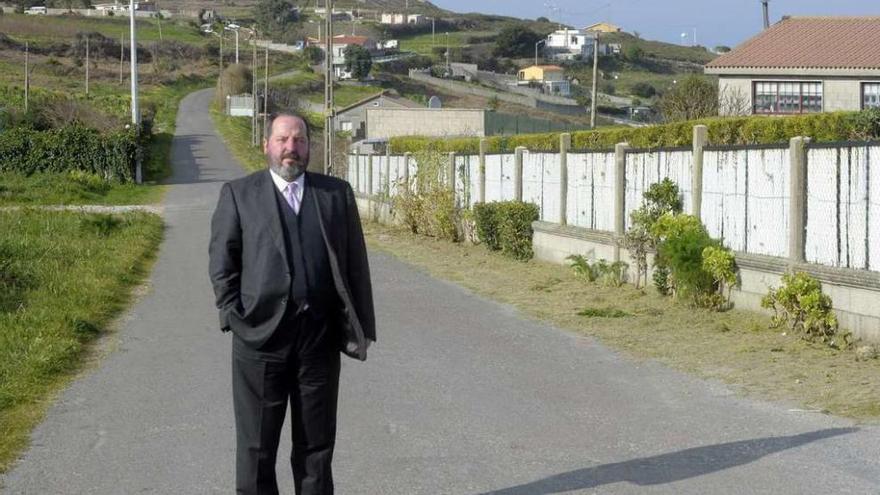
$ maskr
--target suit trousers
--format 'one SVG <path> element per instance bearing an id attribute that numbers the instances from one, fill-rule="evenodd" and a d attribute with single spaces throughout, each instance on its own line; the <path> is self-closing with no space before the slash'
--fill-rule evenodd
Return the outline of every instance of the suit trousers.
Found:
<path id="1" fill-rule="evenodd" d="M 265 345 L 255 350 L 233 335 L 232 356 L 232 381 L 236 434 L 236 488 L 238 494 L 259 495 L 278 493 L 275 468 L 277 451 L 288 400 L 291 408 L 292 451 L 290 460 L 297 495 L 330 495 L 334 492 L 331 465 L 335 442 L 338 392 L 340 368 L 340 341 L 335 329 L 324 317 L 307 311 L 285 317 L 283 322 Z"/>

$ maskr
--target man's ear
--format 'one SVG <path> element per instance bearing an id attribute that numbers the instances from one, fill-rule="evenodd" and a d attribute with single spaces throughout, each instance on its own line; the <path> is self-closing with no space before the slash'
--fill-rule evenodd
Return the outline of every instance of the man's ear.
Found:
<path id="1" fill-rule="evenodd" d="M 264 154 L 268 153 L 268 141 L 269 140 L 265 139 L 263 141 L 263 152 Z"/>

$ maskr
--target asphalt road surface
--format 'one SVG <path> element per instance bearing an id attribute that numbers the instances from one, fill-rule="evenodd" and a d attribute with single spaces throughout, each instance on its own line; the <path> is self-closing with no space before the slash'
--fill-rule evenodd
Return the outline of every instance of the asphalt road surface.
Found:
<path id="1" fill-rule="evenodd" d="M 339 494 L 457 494 L 534 495 L 563 493 L 772 494 L 880 494 L 880 429 L 794 408 L 737 397 L 722 384 L 698 380 L 655 363 L 625 358 L 595 342 L 521 317 L 511 308 L 481 298 L 378 252 L 371 253 L 379 337 L 366 364 L 344 359 L 335 476 Z M 31 448 L 3 480 L 7 494 L 181 494 L 232 493 L 234 440 L 230 377 L 230 336 L 219 333 L 207 271 L 209 220 L 222 182 L 244 174 L 214 132 L 207 110 L 211 91 L 200 91 L 183 100 L 173 147 L 174 174 L 165 207 L 168 234 L 152 275 L 151 288 L 122 321 L 116 351 L 63 392 L 33 436 Z M 292 493 L 287 441 L 282 442 L 278 467 L 283 493 Z"/>

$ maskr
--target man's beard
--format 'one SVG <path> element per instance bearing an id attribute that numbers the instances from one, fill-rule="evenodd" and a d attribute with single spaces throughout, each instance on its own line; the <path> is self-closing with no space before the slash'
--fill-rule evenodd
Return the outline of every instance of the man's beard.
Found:
<path id="1" fill-rule="evenodd" d="M 290 155 L 284 155 L 278 160 L 268 159 L 270 169 L 288 182 L 293 182 L 303 174 L 307 168 L 309 159 L 308 155 L 296 158 Z M 284 165 L 284 159 L 292 159 L 290 165 Z"/>

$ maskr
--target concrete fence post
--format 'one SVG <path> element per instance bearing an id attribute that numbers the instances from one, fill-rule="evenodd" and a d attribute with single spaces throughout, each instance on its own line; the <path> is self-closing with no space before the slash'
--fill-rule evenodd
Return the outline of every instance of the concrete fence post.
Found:
<path id="1" fill-rule="evenodd" d="M 620 261 L 620 241 L 625 234 L 625 217 L 626 213 L 625 204 L 626 170 L 626 152 L 629 147 L 628 143 L 618 143 L 615 147 L 615 175 L 614 192 L 615 196 L 614 205 L 614 232 L 616 240 L 614 254 L 614 261 Z"/>
<path id="2" fill-rule="evenodd" d="M 446 165 L 446 173 L 447 185 L 454 195 L 455 191 L 455 162 L 456 152 L 448 152 L 447 156 L 448 162 Z"/>
<path id="3" fill-rule="evenodd" d="M 527 151 L 526 147 L 520 146 L 515 148 L 514 179 L 514 201 L 522 201 L 523 193 L 523 154 Z"/>
<path id="4" fill-rule="evenodd" d="M 560 207 L 558 223 L 563 226 L 567 224 L 568 174 L 567 154 L 571 144 L 571 133 L 562 133 L 560 136 L 559 153 L 560 163 L 560 178 L 559 191 L 560 196 L 559 209 Z"/>
<path id="5" fill-rule="evenodd" d="M 374 191 L 373 188 L 373 167 L 374 163 L 373 156 L 374 156 L 371 150 L 367 155 L 367 188 L 366 193 L 368 196 L 372 196 Z"/>
<path id="6" fill-rule="evenodd" d="M 793 263 L 803 263 L 805 259 L 806 226 L 807 162 L 806 146 L 809 142 L 809 138 L 801 137 L 795 137 L 790 139 L 790 192 L 789 215 L 789 260 Z"/>
<path id="7" fill-rule="evenodd" d="M 404 166 L 403 175 L 403 183 L 406 189 L 406 191 L 410 192 L 412 191 L 410 183 L 410 175 L 409 171 L 411 158 L 412 156 L 411 152 L 404 152 L 404 160 L 403 168 Z"/>
<path id="8" fill-rule="evenodd" d="M 692 192 L 692 203 L 691 214 L 697 218 L 701 218 L 702 204 L 704 148 L 708 143 L 708 128 L 704 125 L 696 125 L 693 129 L 693 157 L 692 182 L 691 186 Z"/>
<path id="9" fill-rule="evenodd" d="M 354 165 L 354 189 L 356 192 L 360 192 L 361 185 L 360 176 L 360 150 L 356 148 L 354 154 L 355 158 Z"/>
<path id="10" fill-rule="evenodd" d="M 488 140 L 482 137 L 479 142 L 479 195 L 479 203 L 486 203 L 486 156 L 488 149 Z"/>
<path id="11" fill-rule="evenodd" d="M 389 143 L 385 149 L 385 157 L 384 170 L 383 191 L 386 195 L 390 196 L 391 186 L 390 165 L 391 159 L 391 147 Z"/>

